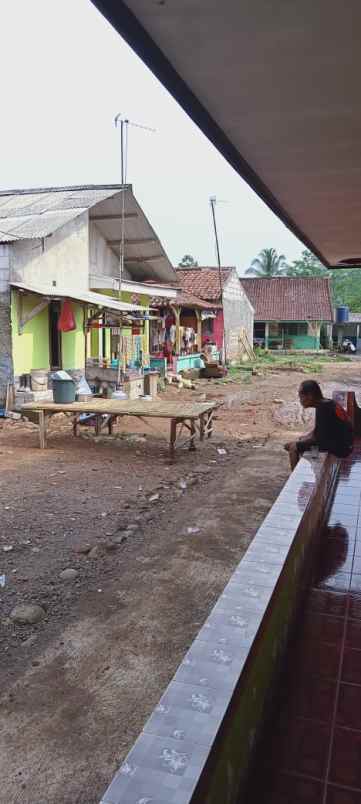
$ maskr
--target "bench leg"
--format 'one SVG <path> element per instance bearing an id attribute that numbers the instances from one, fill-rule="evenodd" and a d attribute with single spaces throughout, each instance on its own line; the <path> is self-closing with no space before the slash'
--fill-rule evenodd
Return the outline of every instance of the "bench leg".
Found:
<path id="1" fill-rule="evenodd" d="M 113 426 L 115 422 L 116 418 L 117 417 L 110 416 L 108 422 L 108 431 L 109 435 L 112 435 L 113 433 Z"/>
<path id="2" fill-rule="evenodd" d="M 102 416 L 98 414 L 97 413 L 96 418 L 95 435 L 98 436 L 101 434 L 102 418 Z"/>
<path id="3" fill-rule="evenodd" d="M 196 449 L 195 438 L 196 440 L 196 428 L 195 421 L 191 418 L 190 425 L 190 429 L 191 435 L 189 449 L 191 451 L 195 451 Z"/>
<path id="4" fill-rule="evenodd" d="M 175 451 L 176 447 L 175 446 L 177 434 L 177 420 L 175 419 L 171 419 L 170 426 L 170 457 L 173 459 L 175 456 Z"/>
<path id="5" fill-rule="evenodd" d="M 73 426 L 73 433 L 74 437 L 78 437 L 79 435 L 79 424 L 80 414 L 76 414 L 74 415 Z"/>
<path id="6" fill-rule="evenodd" d="M 39 434 L 40 448 L 45 450 L 46 446 L 46 438 L 47 422 L 47 418 L 44 411 L 42 410 L 40 411 L 39 412 Z"/>
<path id="7" fill-rule="evenodd" d="M 203 413 L 200 417 L 200 425 L 199 423 L 200 431 L 200 441 L 203 441 L 204 439 L 205 427 L 205 420 L 204 415 Z"/>
<path id="8" fill-rule="evenodd" d="M 213 412 L 212 410 L 209 414 L 208 412 L 207 421 L 207 434 L 208 438 L 211 438 L 213 431 Z"/>

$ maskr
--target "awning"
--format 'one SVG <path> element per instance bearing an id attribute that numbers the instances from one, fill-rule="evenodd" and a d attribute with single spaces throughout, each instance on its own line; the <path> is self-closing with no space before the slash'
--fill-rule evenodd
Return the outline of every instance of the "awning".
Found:
<path id="1" fill-rule="evenodd" d="M 11 286 L 19 290 L 41 296 L 53 300 L 65 298 L 86 304 L 92 307 L 97 307 L 122 313 L 145 312 L 145 308 L 141 306 L 119 301 L 111 297 L 98 293 L 87 291 L 59 288 L 54 287 L 49 289 L 40 288 L 34 285 L 17 282 L 10 282 Z"/>
<path id="2" fill-rule="evenodd" d="M 266 0 L 227 0 L 226 4 L 215 0 L 180 0 L 149 2 L 145 0 L 93 0 L 93 2 L 165 86 L 239 174 L 298 237 L 329 266 L 361 264 L 360 204 L 361 190 L 361 115 L 360 92 L 361 53 L 361 0 L 318 0 L 314 2 L 270 2 Z"/>

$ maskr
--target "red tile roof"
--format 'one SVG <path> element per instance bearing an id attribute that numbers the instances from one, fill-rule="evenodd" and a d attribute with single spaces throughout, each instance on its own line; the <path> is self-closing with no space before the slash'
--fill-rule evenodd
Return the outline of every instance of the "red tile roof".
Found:
<path id="1" fill-rule="evenodd" d="M 188 293 L 194 294 L 202 299 L 212 302 L 220 301 L 221 296 L 219 274 L 218 268 L 196 267 L 197 268 L 176 269 L 177 277 L 177 283 L 180 284 L 182 289 Z M 231 268 L 221 268 L 222 280 L 222 286 L 226 283 L 233 269 Z"/>
<path id="2" fill-rule="evenodd" d="M 179 306 L 191 308 L 208 309 L 214 309 L 222 306 L 216 303 L 210 303 L 203 300 L 194 295 L 194 294 L 179 290 L 177 294 L 176 298 L 167 299 L 163 297 L 153 297 L 151 300 L 151 305 L 160 307 Z"/>
<path id="3" fill-rule="evenodd" d="M 255 321 L 304 321 L 308 320 L 321 321 L 333 321 L 333 309 L 330 286 L 330 280 L 326 278 L 301 278 L 277 277 L 269 279 L 259 278 L 243 278 L 239 279 L 255 311 Z"/>

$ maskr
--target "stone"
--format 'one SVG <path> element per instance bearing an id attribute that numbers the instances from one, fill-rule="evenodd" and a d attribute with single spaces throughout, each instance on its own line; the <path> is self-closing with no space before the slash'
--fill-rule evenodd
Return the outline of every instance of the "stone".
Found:
<path id="1" fill-rule="evenodd" d="M 114 540 L 117 545 L 119 545 L 125 542 L 127 539 L 128 538 L 126 534 L 124 533 L 120 535 L 115 537 Z"/>
<path id="2" fill-rule="evenodd" d="M 13 622 L 20 624 L 34 624 L 40 621 L 46 614 L 44 609 L 40 606 L 36 604 L 20 604 L 15 607 L 10 613 L 10 617 Z"/>
<path id="3" fill-rule="evenodd" d="M 107 553 L 115 552 L 116 551 L 118 547 L 118 542 L 117 544 L 116 540 L 109 540 L 104 543 L 104 547 Z"/>
<path id="4" fill-rule="evenodd" d="M 79 573 L 78 571 L 72 568 L 67 568 L 61 572 L 59 576 L 61 580 L 68 581 L 74 580 L 78 577 Z"/>
<path id="5" fill-rule="evenodd" d="M 155 502 L 159 500 L 160 495 L 157 493 L 158 494 L 154 494 L 149 497 L 149 502 Z"/>
<path id="6" fill-rule="evenodd" d="M 93 547 L 94 546 L 90 543 L 86 542 L 82 542 L 77 544 L 73 548 L 76 553 L 81 554 L 89 554 Z"/>
<path id="7" fill-rule="evenodd" d="M 99 554 L 99 550 L 97 546 L 94 546 L 88 553 L 88 558 L 92 558 L 91 559 L 97 558 Z"/>

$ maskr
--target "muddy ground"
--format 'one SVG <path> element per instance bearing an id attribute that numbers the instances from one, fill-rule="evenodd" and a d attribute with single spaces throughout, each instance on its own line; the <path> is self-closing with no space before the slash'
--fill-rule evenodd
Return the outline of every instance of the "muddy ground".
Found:
<path id="1" fill-rule="evenodd" d="M 253 378 L 250 384 L 202 382 L 195 391 L 168 389 L 166 399 L 223 399 L 213 439 L 207 441 L 194 453 L 180 452 L 175 463 L 168 462 L 165 423 L 152 423 L 152 427 L 130 420 L 120 428 L 124 437 L 95 442 L 91 430 L 85 430 L 82 438 L 73 440 L 70 422 L 62 416 L 52 420 L 47 451 L 39 451 L 36 427 L 28 423 L 5 423 L 0 427 L 1 489 L 0 575 L 6 574 L 5 587 L 0 587 L 1 624 L 0 709 L 0 763 L 1 801 L 7 804 L 96 804 L 155 704 L 289 474 L 283 442 L 308 426 L 295 398 L 302 373 L 284 371 Z M 319 378 L 327 393 L 340 386 L 361 387 L 361 364 L 356 362 L 326 366 Z M 39 604 L 46 614 L 35 625 L 15 625 L 10 615 L 16 604 Z M 76 569 L 76 577 L 66 581 L 59 576 L 66 569 Z"/>

